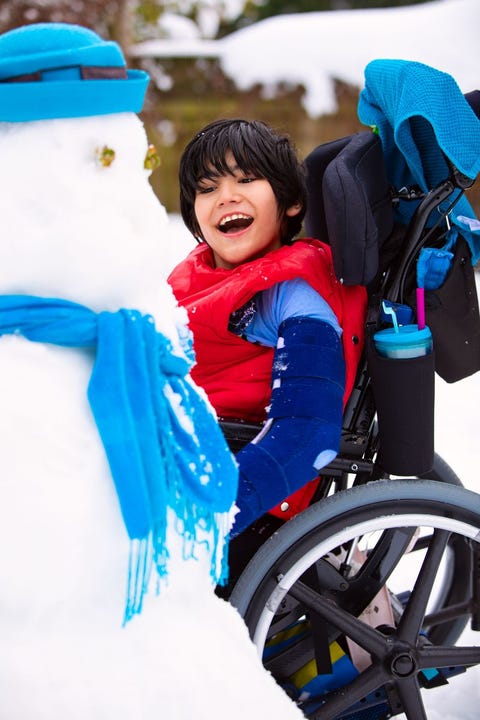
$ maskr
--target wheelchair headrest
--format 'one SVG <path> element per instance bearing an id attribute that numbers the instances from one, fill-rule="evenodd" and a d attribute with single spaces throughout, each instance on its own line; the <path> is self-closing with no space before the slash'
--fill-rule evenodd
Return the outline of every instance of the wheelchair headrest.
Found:
<path id="1" fill-rule="evenodd" d="M 464 96 L 467 101 L 474 112 L 475 112 L 476 116 L 480 119 L 480 90 L 477 89 L 465 94 Z"/>
<path id="2" fill-rule="evenodd" d="M 307 212 L 305 218 L 306 235 L 323 240 L 331 246 L 335 272 L 338 278 L 346 285 L 367 285 L 375 278 L 379 265 L 379 251 L 393 229 L 393 213 L 390 189 L 387 178 L 380 139 L 370 131 L 363 131 L 317 147 L 305 159 L 307 174 Z"/>

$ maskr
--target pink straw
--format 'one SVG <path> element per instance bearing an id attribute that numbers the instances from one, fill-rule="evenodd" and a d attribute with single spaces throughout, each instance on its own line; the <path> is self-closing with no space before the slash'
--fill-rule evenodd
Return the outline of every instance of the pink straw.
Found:
<path id="1" fill-rule="evenodd" d="M 420 330 L 425 328 L 425 310 L 424 287 L 417 287 L 416 292 L 417 316 L 417 321 L 418 329 Z"/>

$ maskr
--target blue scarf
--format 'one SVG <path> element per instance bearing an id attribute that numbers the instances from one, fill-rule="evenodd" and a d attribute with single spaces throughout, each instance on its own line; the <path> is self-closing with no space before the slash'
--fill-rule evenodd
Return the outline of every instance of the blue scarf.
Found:
<path id="1" fill-rule="evenodd" d="M 473 179 L 480 173 L 480 122 L 466 100 L 455 80 L 450 75 L 418 62 L 402 60 L 378 59 L 370 62 L 365 69 L 365 86 L 360 95 L 357 114 L 363 123 L 377 128 L 382 143 L 388 179 L 397 189 L 417 183 L 425 192 L 445 179 L 449 173 L 444 154 L 453 162 L 460 172 Z M 450 216 L 452 223 L 459 226 L 470 247 L 473 265 L 480 259 L 480 228 L 471 230 L 464 222 L 464 218 L 474 218 L 475 214 L 466 197 L 460 197 Z M 397 212 L 399 222 L 408 222 L 416 207 L 416 202 L 400 201 Z M 442 204 L 442 209 L 446 209 L 453 198 L 458 197 L 460 191 L 455 191 L 454 195 Z"/>
<path id="2" fill-rule="evenodd" d="M 20 295 L 0 296 L 0 334 L 20 334 L 32 341 L 72 347 L 96 347 L 96 358 L 88 389 L 88 398 L 107 457 L 118 496 L 122 515 L 131 543 L 125 622 L 141 610 L 153 560 L 160 577 L 166 574 L 168 554 L 166 543 L 167 508 L 173 509 L 178 519 L 186 551 L 194 557 L 198 530 L 213 533 L 211 574 L 215 583 L 224 581 L 225 565 L 218 571 L 218 541 L 223 540 L 218 515 L 229 511 L 236 497 L 238 477 L 237 467 L 214 416 L 193 385 L 186 380 L 190 365 L 186 358 L 173 354 L 170 341 L 156 330 L 153 318 L 132 310 L 96 313 L 81 305 L 63 300 Z"/>

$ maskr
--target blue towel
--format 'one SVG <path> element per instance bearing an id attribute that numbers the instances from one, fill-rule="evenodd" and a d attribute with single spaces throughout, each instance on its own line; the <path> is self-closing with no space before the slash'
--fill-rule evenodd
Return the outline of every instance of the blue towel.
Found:
<path id="1" fill-rule="evenodd" d="M 88 389 L 88 397 L 110 467 L 126 529 L 131 543 L 125 622 L 141 610 L 152 559 L 159 576 L 166 575 L 168 554 L 166 538 L 168 508 L 173 508 L 178 518 L 178 526 L 184 537 L 186 550 L 194 556 L 198 529 L 213 533 L 212 564 L 211 571 L 214 582 L 221 582 L 223 569 L 218 570 L 217 545 L 221 538 L 219 515 L 228 512 L 236 498 L 238 479 L 237 465 L 227 446 L 214 416 L 195 388 L 186 378 L 190 364 L 186 358 L 174 354 L 169 339 L 155 329 L 153 318 L 132 310 L 96 313 L 83 306 L 63 300 L 13 295 L 0 297 L 0 335 L 19 333 L 30 340 L 67 346 L 96 348 L 96 358 Z"/>
<path id="2" fill-rule="evenodd" d="M 365 70 L 365 86 L 360 95 L 358 110 L 358 116 L 362 122 L 377 129 L 381 138 L 389 181 L 397 189 L 417 183 L 425 193 L 447 177 L 448 168 L 442 153 L 446 155 L 459 171 L 474 180 L 480 171 L 480 123 L 455 81 L 450 75 L 418 62 L 400 60 L 378 59 L 369 63 Z M 473 265 L 480 259 L 480 229 L 470 230 L 464 226 L 461 231 L 470 246 Z M 466 197 L 461 197 L 449 218 L 455 225 L 457 216 L 476 217 Z M 400 202 L 399 222 L 408 222 L 416 206 L 414 202 Z M 443 210 L 451 203 L 451 197 L 442 205 Z"/>

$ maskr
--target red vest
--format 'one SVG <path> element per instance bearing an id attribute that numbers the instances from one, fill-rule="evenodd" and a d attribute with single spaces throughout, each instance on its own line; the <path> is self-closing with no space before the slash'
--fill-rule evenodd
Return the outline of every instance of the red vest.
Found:
<path id="1" fill-rule="evenodd" d="M 168 280 L 179 303 L 187 309 L 190 328 L 193 334 L 196 363 L 191 373 L 196 383 L 205 390 L 219 417 L 239 419 L 256 422 L 264 420 L 271 393 L 271 375 L 274 350 L 242 339 L 227 329 L 231 313 L 241 307 L 257 293 L 285 280 L 303 277 L 328 303 L 334 312 L 343 331 L 342 339 L 346 364 L 346 377 L 345 400 L 349 395 L 354 383 L 357 366 L 363 348 L 366 305 L 366 291 L 362 286 L 345 287 L 335 277 L 329 246 L 317 240 L 296 240 L 292 246 L 285 245 L 261 258 L 240 265 L 233 269 L 215 268 L 210 248 L 204 242 L 194 249 L 171 273 Z"/>

